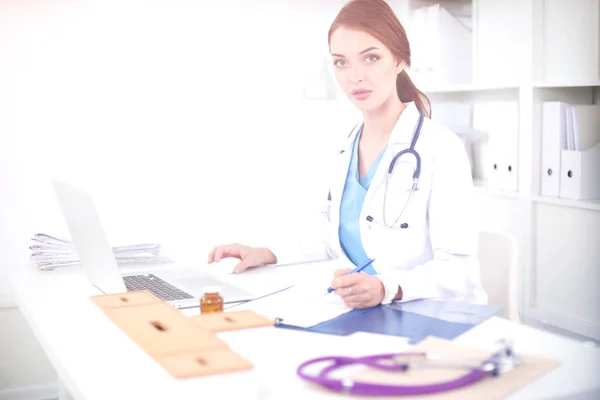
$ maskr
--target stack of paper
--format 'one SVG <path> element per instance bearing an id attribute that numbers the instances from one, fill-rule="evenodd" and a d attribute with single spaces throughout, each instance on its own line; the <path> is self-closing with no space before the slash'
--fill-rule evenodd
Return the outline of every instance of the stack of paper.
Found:
<path id="1" fill-rule="evenodd" d="M 42 233 L 37 233 L 30 239 L 34 242 L 30 247 L 31 252 L 30 258 L 34 265 L 42 270 L 51 270 L 56 268 L 69 267 L 80 267 L 80 259 L 76 249 L 71 241 L 55 237 Z M 123 246 L 112 247 L 112 249 L 118 264 L 146 264 L 167 263 L 172 261 L 165 256 L 163 248 L 160 244 L 145 243 Z"/>

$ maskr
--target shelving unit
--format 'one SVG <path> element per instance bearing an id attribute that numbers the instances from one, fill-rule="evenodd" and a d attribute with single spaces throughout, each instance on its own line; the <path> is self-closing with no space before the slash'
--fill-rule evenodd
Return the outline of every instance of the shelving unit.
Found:
<path id="1" fill-rule="evenodd" d="M 470 52 L 472 75 L 469 81 L 439 83 L 429 64 L 426 76 L 418 73 L 427 69 L 418 64 L 424 60 L 413 57 L 413 71 L 409 72 L 415 83 L 431 100 L 435 119 L 437 103 L 477 104 L 481 102 L 516 101 L 518 105 L 517 143 L 514 148 L 518 184 L 509 190 L 488 187 L 474 170 L 475 183 L 482 210 L 482 229 L 503 230 L 514 236 L 519 244 L 521 281 L 520 296 L 520 313 L 524 321 L 536 322 L 542 320 L 547 324 L 594 339 L 600 340 L 600 215 L 600 199 L 576 200 L 541 196 L 541 140 L 544 134 L 541 124 L 541 104 L 545 101 L 563 101 L 573 104 L 600 104 L 600 0 L 388 0 L 407 29 L 411 46 L 415 45 L 414 38 L 423 32 L 436 33 L 429 25 L 420 32 L 411 24 L 417 7 L 440 5 L 471 30 Z M 445 32 L 438 32 L 439 40 L 448 40 L 456 26 L 447 23 Z M 453 68 L 450 58 L 438 69 Z M 422 51 L 413 51 L 413 55 L 424 57 Z"/>
<path id="2" fill-rule="evenodd" d="M 502 191 L 498 190 L 490 189 L 485 181 L 475 179 L 474 184 L 476 193 L 480 196 L 492 196 L 501 198 L 514 199 L 519 199 L 519 193 L 517 192 Z"/>
<path id="3" fill-rule="evenodd" d="M 510 90 L 517 90 L 520 85 L 518 84 L 506 84 L 492 85 L 494 84 L 484 85 L 472 84 L 452 84 L 428 87 L 427 85 L 419 85 L 419 89 L 428 95 L 432 95 L 442 93 L 460 93 L 469 92 L 473 93 L 478 92 L 499 91 Z"/>
<path id="4" fill-rule="evenodd" d="M 581 87 L 600 88 L 600 80 L 591 80 L 593 81 L 581 82 L 539 82 L 534 82 L 532 86 L 535 88 L 570 88 Z"/>
<path id="5" fill-rule="evenodd" d="M 596 200 L 574 200 L 558 198 L 540 196 L 536 196 L 532 198 L 533 202 L 537 203 L 550 204 L 567 207 L 579 209 L 583 209 L 595 211 L 600 211 L 600 199 Z"/>

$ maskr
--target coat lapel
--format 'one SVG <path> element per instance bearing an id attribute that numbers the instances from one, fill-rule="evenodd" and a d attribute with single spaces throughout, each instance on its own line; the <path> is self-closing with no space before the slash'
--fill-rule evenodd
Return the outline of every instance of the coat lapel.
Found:
<path id="1" fill-rule="evenodd" d="M 402 113 L 392 132 L 388 145 L 372 180 L 364 201 L 363 209 L 365 209 L 379 189 L 383 190 L 387 173 L 394 156 L 400 151 L 409 147 L 415 129 L 417 125 L 419 114 L 415 104 L 412 102 L 406 104 L 406 108 Z"/>
<path id="2" fill-rule="evenodd" d="M 362 126 L 362 123 L 356 125 L 344 142 L 343 146 L 338 150 L 338 154 L 334 157 L 334 161 L 332 171 L 333 177 L 332 175 L 330 190 L 331 200 L 330 207 L 331 229 L 335 231 L 332 237 L 338 238 L 337 232 L 339 228 L 339 224 L 341 200 L 345 186 L 347 174 L 349 169 L 352 156 L 353 143 Z M 336 248 L 341 251 L 338 240 L 335 244 Z"/>

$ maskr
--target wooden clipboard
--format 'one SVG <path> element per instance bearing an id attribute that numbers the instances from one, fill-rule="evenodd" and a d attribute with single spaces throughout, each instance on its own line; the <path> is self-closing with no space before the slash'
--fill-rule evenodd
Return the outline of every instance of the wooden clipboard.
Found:
<path id="1" fill-rule="evenodd" d="M 157 298 L 147 291 L 137 291 L 125 293 L 92 296 L 91 299 L 115 325 L 175 378 L 191 378 L 253 369 L 253 365 L 237 353 L 233 352 L 227 343 L 218 337 L 216 333 L 223 330 L 240 329 L 258 325 L 265 326 L 265 321 L 252 313 L 232 313 L 233 318 L 223 315 L 208 314 L 200 318 L 189 318 L 167 303 Z"/>
<path id="2" fill-rule="evenodd" d="M 220 313 L 213 313 L 191 317 L 192 321 L 198 326 L 213 332 L 221 332 L 262 327 L 274 326 L 274 322 L 250 310 L 245 310 L 241 311 L 227 311 Z"/>

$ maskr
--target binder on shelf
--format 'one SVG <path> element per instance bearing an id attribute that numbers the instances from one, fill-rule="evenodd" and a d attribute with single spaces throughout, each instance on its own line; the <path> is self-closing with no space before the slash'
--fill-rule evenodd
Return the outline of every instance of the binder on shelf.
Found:
<path id="1" fill-rule="evenodd" d="M 487 147 L 487 158 L 485 165 L 484 179 L 488 181 L 488 187 L 493 190 L 509 192 L 518 192 L 518 103 L 514 101 L 490 101 L 488 102 L 478 102 L 473 105 L 473 129 L 487 132 L 489 137 Z"/>
<path id="2" fill-rule="evenodd" d="M 499 113 L 504 116 L 502 138 L 503 145 L 502 145 L 500 165 L 501 171 L 501 191 L 517 193 L 519 189 L 519 181 L 518 177 L 519 167 L 519 115 L 517 102 L 503 102 Z"/>
<path id="3" fill-rule="evenodd" d="M 570 110 L 570 105 L 564 102 L 554 101 L 542 102 L 541 163 L 541 186 L 540 191 L 542 196 L 559 197 L 560 190 L 561 152 L 567 148 L 567 111 Z"/>
<path id="4" fill-rule="evenodd" d="M 560 196 L 562 198 L 576 200 L 600 199 L 600 142 L 593 147 L 582 151 L 572 150 L 562 150 L 561 155 Z"/>
<path id="5" fill-rule="evenodd" d="M 571 116 L 572 122 L 574 150 L 582 151 L 590 148 L 600 142 L 600 105 L 594 104 L 588 104 L 586 105 L 575 105 L 571 106 Z"/>
<path id="6" fill-rule="evenodd" d="M 476 163 L 476 168 L 479 170 L 477 174 L 482 180 L 486 182 L 488 189 L 499 191 L 501 189 L 500 180 L 500 176 L 498 168 L 499 161 L 501 154 L 499 150 L 500 143 L 497 132 L 493 127 L 495 125 L 494 121 L 496 117 L 494 109 L 492 104 L 488 102 L 475 102 L 473 106 L 472 124 L 474 129 L 484 131 L 488 133 L 488 140 L 486 144 L 479 147 L 479 162 Z"/>
<path id="7" fill-rule="evenodd" d="M 572 111 L 571 106 L 569 106 L 566 111 L 566 149 L 571 150 L 575 150 L 575 143 L 574 145 L 575 139 L 574 140 L 573 122 L 572 115 L 573 115 Z"/>
<path id="8" fill-rule="evenodd" d="M 516 102 L 512 104 L 507 104 L 506 123 L 503 139 L 502 155 L 500 161 L 500 183 L 502 191 L 515 193 L 519 191 L 519 127 L 518 106 Z"/>

